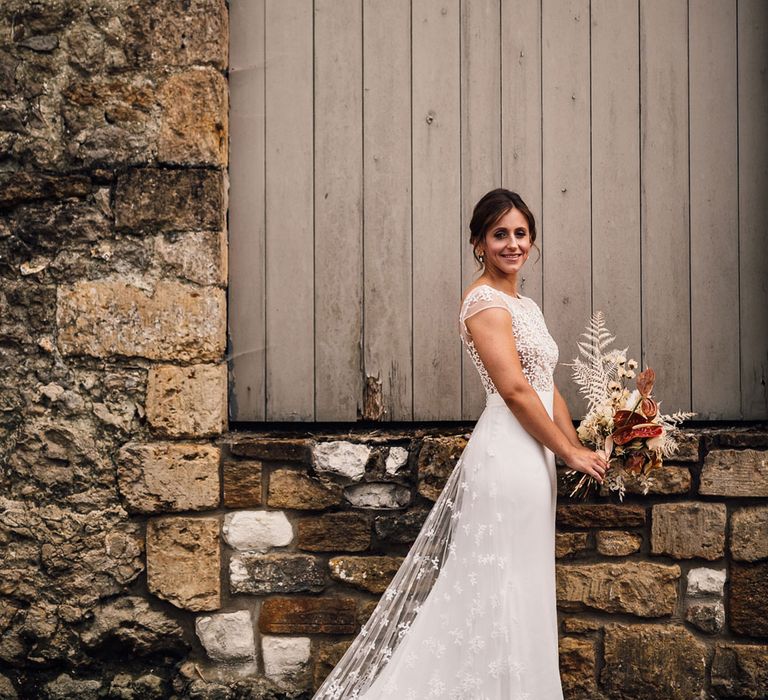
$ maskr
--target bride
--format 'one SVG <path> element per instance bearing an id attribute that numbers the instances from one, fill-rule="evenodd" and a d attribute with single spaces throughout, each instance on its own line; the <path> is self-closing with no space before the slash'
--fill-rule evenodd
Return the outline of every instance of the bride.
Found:
<path id="1" fill-rule="evenodd" d="M 561 700 L 555 584 L 555 531 L 556 481 L 554 454 L 559 455 L 570 467 L 602 481 L 607 465 L 604 454 L 587 449 L 579 443 L 567 406 L 552 381 L 559 350 L 547 330 L 540 308 L 532 299 L 518 294 L 518 275 L 537 239 L 534 217 L 518 194 L 502 188 L 489 191 L 475 206 L 470 224 L 470 244 L 483 272 L 465 291 L 459 315 L 459 334 L 480 375 L 486 394 L 486 405 L 463 452 L 409 552 L 368 621 L 313 698 L 319 700 L 350 698 L 414 700 L 433 698 L 492 700 Z"/>

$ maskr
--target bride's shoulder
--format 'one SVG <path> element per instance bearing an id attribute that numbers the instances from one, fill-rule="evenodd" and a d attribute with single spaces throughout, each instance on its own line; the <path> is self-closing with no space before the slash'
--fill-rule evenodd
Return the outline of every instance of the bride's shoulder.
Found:
<path id="1" fill-rule="evenodd" d="M 489 285 L 482 283 L 475 283 L 464 290 L 462 297 L 462 304 L 466 304 L 478 300 L 489 300 L 497 298 L 501 298 L 499 292 Z"/>

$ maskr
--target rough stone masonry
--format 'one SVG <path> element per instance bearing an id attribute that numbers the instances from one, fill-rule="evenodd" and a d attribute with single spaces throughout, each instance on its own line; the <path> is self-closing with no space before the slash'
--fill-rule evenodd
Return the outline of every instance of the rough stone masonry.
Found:
<path id="1" fill-rule="evenodd" d="M 0 698 L 98 698 L 309 698 L 366 619 L 413 540 L 464 445 L 472 425 L 449 430 L 416 425 L 407 430 L 308 432 L 308 425 L 283 434 L 228 431 L 226 351 L 227 68 L 228 10 L 225 0 L 5 0 L 0 7 L 0 545 Z M 562 492 L 557 515 L 557 582 L 561 627 L 561 669 L 567 698 L 760 698 L 768 696 L 768 434 L 763 425 L 690 430 L 679 454 L 663 469 L 647 497 L 631 484 L 626 502 L 570 503 Z"/>

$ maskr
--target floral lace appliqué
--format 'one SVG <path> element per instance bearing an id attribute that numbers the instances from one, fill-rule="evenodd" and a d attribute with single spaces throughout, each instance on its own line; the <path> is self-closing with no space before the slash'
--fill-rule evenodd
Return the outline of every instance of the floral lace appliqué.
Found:
<path id="1" fill-rule="evenodd" d="M 462 305 L 459 318 L 461 339 L 477 369 L 487 394 L 498 393 L 478 353 L 465 323 L 466 319 L 484 309 L 494 307 L 506 308 L 511 314 L 516 345 L 524 375 L 534 389 L 544 391 L 553 389 L 553 373 L 558 360 L 558 347 L 549 333 L 542 313 L 538 305 L 528 297 L 515 298 L 505 294 L 487 285 L 481 285 L 469 292 Z"/>

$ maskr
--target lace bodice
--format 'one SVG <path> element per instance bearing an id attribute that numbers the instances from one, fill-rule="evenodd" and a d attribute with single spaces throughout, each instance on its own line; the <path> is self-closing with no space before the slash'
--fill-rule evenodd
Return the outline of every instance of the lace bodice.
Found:
<path id="1" fill-rule="evenodd" d="M 558 347 L 549 333 L 541 310 L 533 299 L 522 296 L 517 298 L 500 291 L 488 285 L 480 285 L 469 292 L 462 305 L 459 318 L 460 324 L 460 336 L 480 375 L 487 395 L 498 392 L 481 360 L 465 323 L 467 318 L 487 308 L 498 307 L 507 309 L 511 313 L 516 345 L 524 375 L 534 389 L 544 391 L 553 389 L 553 374 L 558 358 Z"/>

